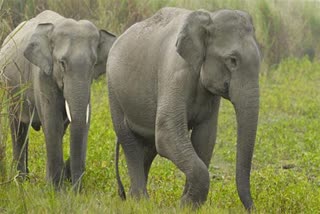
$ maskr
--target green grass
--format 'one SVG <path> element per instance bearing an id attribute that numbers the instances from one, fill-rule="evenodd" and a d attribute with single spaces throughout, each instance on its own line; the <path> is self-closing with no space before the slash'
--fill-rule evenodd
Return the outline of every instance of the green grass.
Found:
<path id="1" fill-rule="evenodd" d="M 264 67 L 261 74 L 261 105 L 258 131 L 251 176 L 252 191 L 257 213 L 318 213 L 320 209 L 320 122 L 319 110 L 320 100 L 320 62 L 311 63 L 306 57 L 299 60 L 291 58 L 282 60 L 290 56 L 301 57 L 310 49 L 315 50 L 315 59 L 319 59 L 320 41 L 319 33 L 320 25 L 319 4 L 296 0 L 288 1 L 248 0 L 156 0 L 152 1 L 142 0 L 68 0 L 64 1 L 48 0 L 26 0 L 24 5 L 18 0 L 0 0 L 0 45 L 8 33 L 14 28 L 14 22 L 32 17 L 44 9 L 52 9 L 68 17 L 89 19 L 101 28 L 107 29 L 120 35 L 130 25 L 151 15 L 162 6 L 175 6 L 193 9 L 204 8 L 211 11 L 220 8 L 227 8 L 247 10 L 252 14 L 264 58 Z M 103 77 L 92 85 L 92 118 L 89 136 L 86 173 L 84 177 L 83 192 L 77 196 L 72 193 L 68 184 L 64 191 L 54 192 L 45 180 L 45 148 L 43 132 L 30 131 L 29 157 L 30 179 L 22 184 L 14 179 L 16 173 L 11 167 L 12 148 L 5 118 L 1 117 L 0 137 L 0 146 L 6 148 L 6 159 L 0 163 L 1 172 L 6 168 L 6 174 L 1 174 L 0 180 L 7 180 L 11 182 L 0 184 L 0 213 L 182 213 L 191 213 L 191 209 L 179 209 L 179 199 L 182 193 L 185 177 L 171 162 L 157 156 L 150 171 L 148 189 L 151 200 L 138 202 L 131 200 L 122 203 L 117 194 L 114 165 L 115 136 L 112 128 L 108 105 L 105 78 Z M 234 175 L 235 167 L 236 128 L 234 111 L 231 104 L 224 100 L 220 109 L 218 137 L 210 167 L 211 185 L 207 203 L 196 213 L 245 213 L 236 191 Z M 121 152 L 120 171 L 127 193 L 129 184 L 124 156 Z M 69 134 L 64 137 L 64 154 L 68 158 L 69 144 Z M 5 98 L 0 90 L 0 109 L 4 109 Z M 274 69 L 267 70 L 268 65 Z"/>
<path id="2" fill-rule="evenodd" d="M 253 197 L 256 208 L 256 213 L 317 213 L 320 209 L 320 148 L 319 144 L 320 134 L 320 117 L 319 113 L 320 93 L 320 63 L 312 63 L 305 58 L 300 60 L 292 59 L 285 60 L 270 72 L 261 74 L 261 105 L 258 131 L 251 176 Z M 158 213 L 191 213 L 191 209 L 179 209 L 179 202 L 185 179 L 184 175 L 169 161 L 161 157 L 156 158 L 150 172 L 148 188 L 151 200 L 138 202 L 131 200 L 122 202 L 117 195 L 114 162 L 115 136 L 112 127 L 108 105 L 105 76 L 93 83 L 92 98 L 92 118 L 89 136 L 86 173 L 84 177 L 83 192 L 79 195 L 73 195 L 68 184 L 65 190 L 56 193 L 45 181 L 45 151 L 44 138 L 42 132 L 30 131 L 29 157 L 30 179 L 24 183 L 20 183 L 14 180 L 0 186 L 0 212 L 11 213 Z M 235 181 L 235 167 L 236 127 L 234 111 L 230 102 L 223 100 L 219 116 L 218 138 L 210 167 L 211 185 L 207 203 L 196 213 L 245 213 L 236 192 Z M 7 175 L 6 180 L 12 179 L 17 172 L 10 170 L 11 164 L 11 142 L 8 138 L 6 142 L 7 154 Z M 128 193 L 129 183 L 124 156 L 121 151 L 120 171 L 125 187 Z M 64 153 L 68 157 L 68 134 L 64 139 Z"/>

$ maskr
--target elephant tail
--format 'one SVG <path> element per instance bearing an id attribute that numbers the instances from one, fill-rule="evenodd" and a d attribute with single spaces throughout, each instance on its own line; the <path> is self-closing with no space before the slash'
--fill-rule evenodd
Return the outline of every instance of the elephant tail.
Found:
<path id="1" fill-rule="evenodd" d="M 126 195 L 123 184 L 122 183 L 119 172 L 119 156 L 120 144 L 118 140 L 117 139 L 116 146 L 115 164 L 116 168 L 116 177 L 118 185 L 118 193 L 120 197 L 122 200 L 126 200 Z"/>

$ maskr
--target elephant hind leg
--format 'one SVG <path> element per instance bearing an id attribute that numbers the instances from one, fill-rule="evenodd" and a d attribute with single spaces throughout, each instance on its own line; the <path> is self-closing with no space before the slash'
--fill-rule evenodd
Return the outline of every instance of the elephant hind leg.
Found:
<path id="1" fill-rule="evenodd" d="M 157 153 L 155 147 L 152 143 L 148 144 L 142 139 L 136 136 L 129 130 L 123 131 L 118 135 L 123 137 L 119 137 L 117 141 L 118 147 L 120 143 L 124 151 L 127 163 L 131 184 L 130 191 L 130 195 L 138 199 L 142 197 L 149 197 L 146 189 L 148 178 L 149 171 L 152 163 Z M 120 178 L 118 178 L 119 194 L 124 200 L 125 194 Z"/>
<path id="2" fill-rule="evenodd" d="M 28 132 L 29 128 L 28 124 L 23 123 L 19 121 L 18 120 L 17 118 L 13 118 L 12 117 L 10 126 L 11 130 L 12 143 L 13 147 L 13 159 L 14 161 L 17 165 L 17 169 L 22 177 L 26 177 L 24 176 L 29 172 L 27 162 L 28 164 Z"/>
<path id="3" fill-rule="evenodd" d="M 109 80 L 108 85 L 109 101 L 112 119 L 113 124 L 117 137 L 117 141 L 122 147 L 125 154 L 131 185 L 130 190 L 130 195 L 138 199 L 142 197 L 140 196 L 148 197 L 146 186 L 146 178 L 144 166 L 144 148 L 143 144 L 139 138 L 133 133 L 127 125 L 125 121 L 124 115 L 118 102 L 116 98 L 113 93 L 110 81 Z M 123 195 L 125 195 L 120 178 L 118 180 L 118 185 L 120 197 L 124 198 Z"/>
<path id="4" fill-rule="evenodd" d="M 144 160 L 144 168 L 146 181 L 148 181 L 148 176 L 151 165 L 153 161 L 157 154 L 156 147 L 154 142 L 147 145 L 145 145 Z"/>
<path id="5" fill-rule="evenodd" d="M 136 136 L 132 132 L 126 125 L 124 122 L 118 127 L 117 134 L 118 140 L 122 147 L 125 154 L 131 184 L 130 191 L 130 195 L 138 199 L 143 196 L 148 197 L 146 186 L 146 182 L 147 182 L 144 165 L 144 147 L 142 141 Z"/>

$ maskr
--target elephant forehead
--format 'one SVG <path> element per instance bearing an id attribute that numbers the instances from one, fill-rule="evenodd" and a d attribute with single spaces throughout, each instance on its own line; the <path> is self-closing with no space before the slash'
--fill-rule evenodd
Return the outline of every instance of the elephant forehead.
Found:
<path id="1" fill-rule="evenodd" d="M 212 18 L 214 23 L 214 28 L 216 32 L 222 32 L 229 31 L 244 33 L 250 33 L 254 31 L 253 26 L 248 18 L 245 17 L 244 12 L 241 13 L 233 10 L 220 10 L 212 14 Z"/>
<path id="2" fill-rule="evenodd" d="M 99 37 L 99 32 L 97 28 L 90 22 L 86 20 L 74 21 L 76 20 L 70 19 L 66 19 L 60 23 L 58 23 L 55 27 L 53 34 L 57 36 L 57 35 L 61 35 L 77 37 L 83 37 L 92 39 L 96 38 L 97 40 Z"/>

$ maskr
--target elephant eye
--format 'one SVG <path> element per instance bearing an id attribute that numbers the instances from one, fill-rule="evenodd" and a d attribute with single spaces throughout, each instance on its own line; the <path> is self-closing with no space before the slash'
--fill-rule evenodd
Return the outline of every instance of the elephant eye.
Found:
<path id="1" fill-rule="evenodd" d="M 225 63 L 227 67 L 230 71 L 232 71 L 236 70 L 239 66 L 239 61 L 238 57 L 234 56 L 229 56 L 225 58 Z"/>
<path id="2" fill-rule="evenodd" d="M 230 63 L 233 67 L 237 67 L 237 59 L 234 57 L 230 57 Z"/>
<path id="3" fill-rule="evenodd" d="M 67 71 L 66 70 L 66 64 L 65 60 L 61 59 L 62 60 L 59 60 L 60 67 L 63 72 Z"/>

